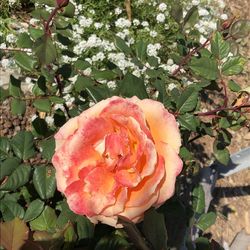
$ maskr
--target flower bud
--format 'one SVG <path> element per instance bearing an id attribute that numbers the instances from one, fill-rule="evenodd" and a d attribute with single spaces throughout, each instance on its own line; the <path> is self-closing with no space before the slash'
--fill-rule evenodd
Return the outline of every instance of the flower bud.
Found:
<path id="1" fill-rule="evenodd" d="M 57 4 L 57 6 L 61 8 L 64 7 L 65 7 L 69 4 L 69 0 L 56 0 Z"/>

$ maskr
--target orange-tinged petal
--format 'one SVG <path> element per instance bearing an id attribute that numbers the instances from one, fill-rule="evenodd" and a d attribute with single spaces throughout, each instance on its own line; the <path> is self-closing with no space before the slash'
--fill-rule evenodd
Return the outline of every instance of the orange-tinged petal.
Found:
<path id="1" fill-rule="evenodd" d="M 165 143 L 161 143 L 161 150 L 160 154 L 164 157 L 165 163 L 166 175 L 161 187 L 160 188 L 160 194 L 157 202 L 158 206 L 159 206 L 172 196 L 174 194 L 176 177 L 181 172 L 183 164 L 180 158 L 177 153 L 173 150 L 171 146 Z"/>
<path id="2" fill-rule="evenodd" d="M 148 124 L 150 128 L 151 133 L 156 144 L 157 151 L 159 147 L 159 142 L 168 143 L 178 154 L 181 145 L 181 141 L 179 129 L 176 121 L 174 116 L 167 111 L 164 107 L 162 103 L 149 99 L 140 100 L 136 97 L 131 98 L 143 111 L 145 115 Z"/>
<path id="3" fill-rule="evenodd" d="M 151 198 L 152 195 L 154 195 L 158 194 L 159 190 L 158 191 L 158 186 L 164 177 L 165 173 L 164 161 L 163 157 L 159 156 L 158 160 L 154 173 L 150 176 L 144 178 L 139 185 L 134 188 L 132 188 L 128 191 L 130 191 L 126 205 L 125 204 L 126 209 L 130 207 L 138 207 L 142 206 L 148 202 Z"/>
<path id="4" fill-rule="evenodd" d="M 148 137 L 151 138 L 151 134 L 149 130 L 148 129 L 146 122 L 145 117 L 140 107 L 134 103 L 129 99 L 118 98 L 111 101 L 110 101 L 108 106 L 104 108 L 100 115 L 105 117 L 107 116 L 114 115 L 118 115 L 126 117 L 133 117 L 139 124 L 141 128 Z"/>
<path id="5" fill-rule="evenodd" d="M 75 118 L 72 118 L 60 128 L 60 130 L 55 134 L 54 139 L 55 137 L 56 146 L 55 151 L 57 151 L 63 144 L 67 138 L 73 134 L 74 134 L 78 127 L 78 117 L 73 117 Z"/>

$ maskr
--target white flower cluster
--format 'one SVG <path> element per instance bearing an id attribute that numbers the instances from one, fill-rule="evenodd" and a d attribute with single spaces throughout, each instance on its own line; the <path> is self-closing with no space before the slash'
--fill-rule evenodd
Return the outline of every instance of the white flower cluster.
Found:
<path id="1" fill-rule="evenodd" d="M 120 18 L 115 21 L 115 26 L 119 28 L 127 28 L 131 26 L 131 23 L 128 19 L 124 18 Z"/>
<path id="2" fill-rule="evenodd" d="M 150 57 L 151 56 L 157 57 L 158 53 L 159 49 L 160 51 L 161 45 L 158 43 L 154 44 L 148 44 L 147 49 L 147 53 Z"/>

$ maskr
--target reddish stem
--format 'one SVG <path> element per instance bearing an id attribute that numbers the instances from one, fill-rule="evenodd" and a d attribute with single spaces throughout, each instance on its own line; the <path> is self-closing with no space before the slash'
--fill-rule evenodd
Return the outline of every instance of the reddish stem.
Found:
<path id="1" fill-rule="evenodd" d="M 211 38 L 208 38 L 202 45 L 198 47 L 193 49 L 183 58 L 179 64 L 178 68 L 175 70 L 174 71 L 172 74 L 174 76 L 178 73 L 185 64 L 189 61 L 191 57 L 201 49 L 205 47 L 209 44 Z"/>
<path id="2" fill-rule="evenodd" d="M 45 33 L 48 35 L 50 35 L 50 24 L 53 19 L 57 13 L 60 8 L 61 7 L 56 6 L 51 13 L 46 23 L 45 22 L 44 30 L 45 28 Z"/>
<path id="3" fill-rule="evenodd" d="M 239 105 L 241 106 L 229 107 L 220 107 L 210 111 L 206 112 L 202 112 L 194 114 L 194 115 L 199 116 L 210 116 L 214 115 L 218 112 L 223 111 L 234 111 L 241 110 L 243 108 L 249 108 L 250 106 L 250 102 L 249 104 Z"/>

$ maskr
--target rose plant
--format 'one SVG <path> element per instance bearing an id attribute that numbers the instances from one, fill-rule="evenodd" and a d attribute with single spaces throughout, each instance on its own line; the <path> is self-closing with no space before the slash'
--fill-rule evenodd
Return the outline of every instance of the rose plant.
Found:
<path id="1" fill-rule="evenodd" d="M 240 54 L 240 40 L 248 33 L 249 21 L 236 19 L 220 13 L 218 7 L 224 8 L 223 1 L 215 1 L 212 7 L 205 1 L 112 1 L 94 1 L 34 0 L 34 9 L 30 14 L 29 28 L 11 30 L 10 19 L 0 21 L 0 57 L 3 70 L 14 66 L 21 73 L 21 77 L 11 75 L 8 89 L 0 88 L 0 99 L 3 105 L 10 105 L 11 114 L 5 115 L 24 118 L 30 109 L 35 110 L 25 130 L 1 136 L 0 145 L 0 210 L 1 214 L 0 233 L 0 246 L 6 249 L 70 249 L 80 248 L 89 249 L 209 249 L 217 243 L 205 233 L 214 222 L 217 216 L 213 210 L 206 211 L 204 191 L 199 183 L 200 170 L 203 166 L 197 157 L 193 144 L 199 137 L 210 136 L 213 141 L 213 159 L 226 166 L 229 160 L 229 152 L 227 148 L 231 144 L 232 131 L 249 126 L 249 88 L 240 87 L 233 76 L 244 73 L 245 58 Z M 28 85 L 29 93 L 23 93 L 23 85 Z M 5 120 L 1 118 L 1 134 L 4 129 Z"/>

